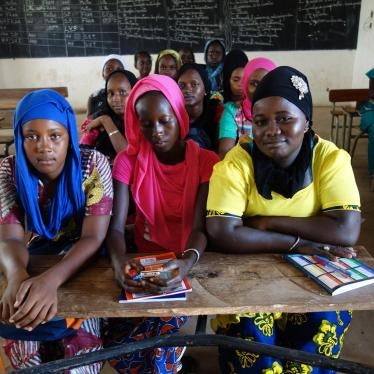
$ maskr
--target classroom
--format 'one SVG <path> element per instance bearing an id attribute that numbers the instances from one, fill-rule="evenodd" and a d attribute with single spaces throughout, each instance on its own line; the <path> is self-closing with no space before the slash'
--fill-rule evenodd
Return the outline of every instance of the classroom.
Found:
<path id="1" fill-rule="evenodd" d="M 144 87 L 135 85 L 139 73 L 134 64 L 134 53 L 140 50 L 149 51 L 152 59 L 151 75 L 154 71 L 159 50 L 174 48 L 177 51 L 187 45 L 194 51 L 195 63 L 206 64 L 206 55 L 204 53 L 204 45 L 206 41 L 216 39 L 226 43 L 226 55 L 232 49 L 239 48 L 243 50 L 248 61 L 262 57 L 274 62 L 276 66 L 290 66 L 296 70 L 296 74 L 300 73 L 299 78 L 305 83 L 303 73 L 307 79 L 310 90 L 303 91 L 303 88 L 294 84 L 300 95 L 298 100 L 295 99 L 296 106 L 305 114 L 307 124 L 313 111 L 313 129 L 321 138 L 334 141 L 338 147 L 345 148 L 351 154 L 352 160 L 347 162 L 352 165 L 353 173 L 351 177 L 356 181 L 361 203 L 361 232 L 357 233 L 358 240 L 353 240 L 358 247 L 359 258 L 361 254 L 372 264 L 370 256 L 374 256 L 374 241 L 370 230 L 374 225 L 374 178 L 368 178 L 368 139 L 364 136 L 355 138 L 360 133 L 359 129 L 360 118 L 355 106 L 359 102 L 353 99 L 343 103 L 352 106 L 352 114 L 337 103 L 337 108 L 332 107 L 331 90 L 368 89 L 370 82 L 366 73 L 374 68 L 374 49 L 372 47 L 374 38 L 374 0 L 356 0 L 336 4 L 331 0 L 320 1 L 292 0 L 291 3 L 297 8 L 289 11 L 282 8 L 281 2 L 271 1 L 261 4 L 259 1 L 224 0 L 206 0 L 202 2 L 191 3 L 182 1 L 156 2 L 139 0 L 139 2 L 128 2 L 119 0 L 86 0 L 79 5 L 82 9 L 81 26 L 72 26 L 76 22 L 69 8 L 77 6 L 73 0 L 36 0 L 20 1 L 20 0 L 7 0 L 0 5 L 0 93 L 8 89 L 61 87 L 63 94 L 75 113 L 76 129 L 71 127 L 71 123 L 74 123 L 71 117 L 65 127 L 70 138 L 77 137 L 72 148 L 77 147 L 74 152 L 78 152 L 78 141 L 80 142 L 82 165 L 72 164 L 76 168 L 87 168 L 82 181 L 71 181 L 75 192 L 79 183 L 82 182 L 87 196 L 83 226 L 87 216 L 95 222 L 93 227 L 109 227 L 105 244 L 119 249 L 119 243 L 126 242 L 129 247 L 127 234 L 124 231 L 126 217 L 118 213 L 118 206 L 125 206 L 131 212 L 131 209 L 142 212 L 141 224 L 145 227 L 142 242 L 132 239 L 131 245 L 139 247 L 139 242 L 148 248 L 146 242 L 150 235 L 156 239 L 156 235 L 148 222 L 149 214 L 155 214 L 155 222 L 165 226 L 167 221 L 152 210 L 151 204 L 146 203 L 144 211 L 139 206 L 148 198 L 141 187 L 132 181 L 133 168 L 139 174 L 143 169 L 148 171 L 157 164 L 145 151 L 147 149 L 141 141 L 135 139 L 139 131 L 126 125 L 126 138 L 122 133 L 124 128 L 123 121 L 131 119 L 131 123 L 139 123 L 145 139 L 147 139 L 147 127 L 142 124 L 146 121 L 150 122 L 152 110 L 141 109 L 143 107 L 151 108 L 154 102 L 164 100 L 172 111 L 179 124 L 181 134 L 186 134 L 187 129 L 180 124 L 184 121 L 186 111 L 179 111 L 179 89 L 177 94 L 173 91 L 175 89 L 165 80 L 152 79 Z M 222 300 L 215 299 L 219 293 L 211 281 L 205 290 L 196 286 L 205 285 L 201 273 L 203 270 L 214 273 L 214 266 L 210 269 L 210 265 L 199 257 L 203 254 L 208 236 L 208 241 L 214 248 L 219 247 L 220 242 L 225 243 L 220 232 L 229 233 L 224 227 L 217 224 L 217 220 L 226 220 L 217 216 L 220 214 L 236 216 L 234 212 L 216 209 L 217 200 L 212 191 L 219 191 L 222 176 L 216 170 L 213 173 L 216 179 L 211 183 L 207 207 L 203 207 L 196 203 L 196 206 L 208 212 L 206 222 L 216 222 L 208 227 L 209 236 L 205 233 L 205 224 L 204 229 L 197 225 L 198 228 L 188 234 L 184 232 L 180 233 L 183 248 L 179 254 L 181 258 L 185 258 L 187 265 L 180 265 L 189 269 L 196 265 L 191 271 L 193 291 L 189 297 L 191 298 L 191 318 L 181 317 L 188 315 L 188 301 L 182 301 L 186 307 L 176 305 L 176 310 L 167 306 L 158 308 L 157 303 L 152 312 L 151 308 L 142 314 L 144 321 L 152 321 L 156 325 L 146 328 L 154 329 L 158 322 L 163 311 L 177 310 L 180 313 L 175 316 L 176 312 L 164 326 L 160 324 L 158 326 L 161 329 L 169 325 L 174 327 L 170 331 L 178 331 L 178 334 L 194 334 L 197 323 L 198 301 L 206 296 L 205 310 L 217 311 L 209 313 L 208 320 L 212 325 L 217 324 L 220 329 L 219 318 L 215 319 L 213 314 L 222 313 L 228 315 L 230 310 L 225 293 L 229 288 L 222 287 Z M 115 153 L 107 156 L 110 162 L 101 159 L 100 156 L 88 156 L 89 152 L 84 146 L 91 143 L 85 135 L 92 129 L 87 117 L 87 102 L 90 95 L 105 86 L 109 96 L 110 80 L 119 81 L 119 74 L 110 74 L 106 84 L 103 79 L 104 58 L 111 54 L 121 55 L 121 62 L 127 72 L 123 74 L 129 84 L 128 91 L 132 90 L 126 105 L 126 115 L 122 109 L 120 120 L 123 120 L 120 128 L 115 122 L 108 125 L 101 123 L 102 128 L 105 129 L 111 142 Z M 369 306 L 370 302 L 365 303 L 361 302 L 360 293 L 357 299 L 349 296 L 339 303 L 339 299 L 334 310 L 340 310 L 344 305 L 354 305 L 355 299 L 357 310 L 353 314 L 352 322 L 345 338 L 344 346 L 340 358 L 365 365 L 374 368 L 374 356 L 371 348 L 374 343 L 374 309 Z M 189 347 L 184 354 L 179 351 L 182 346 L 169 349 L 160 348 L 160 357 L 175 355 L 175 370 L 182 373 L 202 373 L 211 374 L 221 372 L 230 372 L 228 368 L 220 361 L 225 360 L 231 364 L 231 355 L 216 347 Z M 199 151 L 208 161 L 201 167 L 200 173 L 206 179 L 186 194 L 189 198 L 197 197 L 203 184 L 208 185 L 213 166 L 218 161 L 218 156 L 203 148 Z M 106 314 L 98 303 L 102 300 L 98 298 L 86 311 L 85 317 L 89 318 L 82 323 L 86 331 L 96 331 L 98 316 L 94 315 L 94 308 L 105 314 L 99 317 L 123 316 L 116 305 L 110 305 L 112 315 Z M 157 248 L 171 248 L 176 245 L 179 237 L 172 240 L 165 239 L 170 236 L 170 232 L 178 232 L 178 226 L 162 229 L 157 236 L 159 242 L 155 241 Z M 99 266 L 106 275 L 104 285 L 112 291 L 116 286 L 114 277 L 111 274 L 111 267 L 99 261 Z M 86 240 L 86 234 L 95 236 L 95 252 L 100 247 L 99 242 L 104 243 L 105 235 L 100 228 L 95 232 L 86 231 L 82 238 L 75 243 Z M 351 207 L 351 217 L 355 210 L 356 194 L 346 186 L 344 202 Z M 113 368 L 107 363 L 101 373 L 120 372 L 123 369 L 121 360 L 114 360 L 110 363 Z M 166 216 L 175 207 L 181 208 L 175 203 L 176 193 L 171 193 L 168 185 L 167 196 L 171 205 L 165 208 Z M 294 237 L 290 245 L 284 245 L 291 253 L 303 240 L 302 235 L 289 233 Z M 19 153 L 23 143 L 17 142 L 17 134 L 13 145 L 13 136 L 6 153 L 13 155 L 17 149 Z M 3 352 L 1 352 L 0 371 L 11 372 L 11 367 Z M 326 295 L 321 291 L 316 300 L 321 302 L 321 311 L 329 311 Z M 49 20 L 52 28 L 43 31 L 43 25 L 38 25 L 38 14 L 44 12 L 44 20 Z M 164 184 L 159 184 L 146 172 L 141 176 L 148 183 L 147 186 L 156 185 L 161 188 L 165 188 Z M 309 109 L 306 104 L 299 104 L 300 97 L 312 93 L 313 103 Z M 192 231 L 192 222 L 203 222 L 195 217 L 194 220 L 191 212 L 183 213 L 183 221 L 188 219 Z M 232 304 L 231 313 L 235 308 L 244 313 L 244 305 L 249 305 L 247 300 Z M 142 307 L 128 305 L 129 316 L 138 316 Z M 262 23 L 264 28 L 261 31 L 256 31 L 258 40 L 249 34 L 253 31 L 253 24 Z M 124 325 L 121 318 L 118 325 L 109 326 L 114 330 L 135 328 L 134 326 Z M 8 119 L 14 110 L 0 108 L 0 120 L 4 117 Z M 208 253 L 206 257 L 217 261 L 217 269 L 223 260 L 218 254 Z M 29 157 L 26 149 L 23 164 L 26 169 L 30 163 L 42 174 Z M 8 204 L 8 196 L 0 193 L 0 211 Z M 18 23 L 12 24 L 22 6 L 26 16 Z M 64 30 L 61 43 L 53 44 L 53 35 L 61 34 L 60 29 L 63 26 Z M 281 260 L 272 269 L 281 275 L 285 268 Z M 173 156 L 184 162 L 184 151 L 177 148 Z M 179 87 L 184 95 L 180 80 L 191 70 L 182 70 L 177 79 Z M 84 282 L 94 277 L 90 271 L 84 272 L 84 278 L 81 278 L 80 271 L 76 279 L 84 279 Z M 138 287 L 144 280 L 131 280 L 126 287 Z M 41 229 L 47 238 L 53 238 L 51 227 Z M 109 188 L 108 173 L 110 173 L 110 167 L 114 176 L 113 191 L 111 186 Z M 285 284 L 292 289 L 295 273 L 289 273 L 289 280 Z M 336 7 L 338 10 L 337 13 L 327 20 L 326 12 Z M 263 93 L 256 102 L 269 99 L 269 96 L 281 96 L 281 94 L 270 95 Z M 342 9 L 350 9 L 351 15 L 342 21 Z M 349 140 L 351 143 L 347 146 L 342 139 L 346 130 L 349 131 Z M 111 252 L 112 259 L 123 259 L 117 249 Z M 155 193 L 150 195 L 160 205 L 164 199 Z M 110 222 L 109 204 L 112 206 L 113 199 L 114 219 Z M 23 25 L 27 25 L 27 41 L 20 31 Z M 118 283 L 122 284 L 118 277 L 119 271 L 114 264 L 113 270 Z M 70 315 L 66 315 L 66 311 L 58 319 L 68 322 Z M 326 255 L 331 255 L 329 245 L 323 245 L 318 248 L 328 251 Z M 290 307 L 288 311 L 299 313 L 301 306 Z M 304 16 L 304 23 L 297 24 L 297 27 L 292 22 Z M 340 117 L 332 117 L 332 111 L 342 110 Z M 351 244 L 328 243 L 351 249 Z M 170 373 L 166 369 L 167 359 L 165 358 L 165 368 L 157 367 L 160 372 Z M 74 277 L 72 281 L 72 289 L 80 289 Z M 307 311 L 312 314 L 319 309 L 310 305 Z M 93 254 L 85 253 L 86 259 L 81 256 L 82 265 Z M 14 169 L 8 163 L 0 173 L 4 177 L 4 170 Z M 66 274 L 75 272 L 71 263 L 66 271 Z M 251 9 L 256 16 L 246 16 L 246 10 Z M 284 243 L 284 239 L 274 237 L 274 243 Z M 222 160 L 225 161 L 218 148 L 209 148 L 217 152 Z M 87 370 L 100 371 L 100 365 L 94 366 Z M 129 190 L 136 200 L 128 202 Z M 68 288 L 62 288 L 63 295 L 69 297 Z M 4 220 L 2 216 L 1 226 L 15 221 Z M 27 190 L 24 197 L 21 197 L 22 205 L 28 198 Z M 261 257 L 257 253 L 254 260 L 261 264 Z M 123 234 L 121 240 L 118 239 L 118 226 Z M 93 295 L 101 289 L 95 286 L 92 287 Z M 161 153 L 161 139 L 155 147 Z M 70 312 L 68 302 L 60 304 Z M 135 362 L 140 359 L 135 353 L 131 358 Z M 76 209 L 75 203 L 71 206 L 62 199 L 70 209 Z M 95 24 L 99 13 L 101 18 L 100 25 Z M 345 34 L 339 29 L 339 22 L 342 22 Z M 194 180 L 194 173 L 188 174 L 189 181 Z M 278 367 L 277 361 L 273 363 L 274 374 Z M 0 130 L 3 131 L 3 125 L 7 121 L 0 121 Z M 24 126 L 20 118 L 15 126 Z M 276 306 L 268 310 L 276 315 Z M 72 319 L 78 320 L 78 314 L 71 314 Z M 39 234 L 37 223 L 31 225 Z M 261 222 L 254 222 L 256 229 L 260 227 Z M 283 79 L 280 71 L 277 76 L 280 82 Z M 4 250 L 5 244 L 0 244 L 0 253 Z M 53 260 L 46 261 L 50 265 L 56 266 Z M 206 333 L 214 333 L 208 325 Z M 246 250 L 237 252 L 250 256 Z M 2 347 L 6 339 L 0 338 L 0 343 Z M 122 157 L 126 146 L 129 153 Z M 352 144 L 357 139 L 353 155 Z M 121 343 L 130 343 L 132 340 L 121 340 Z M 101 345 L 95 340 L 95 350 Z M 166 165 L 171 162 L 167 157 L 164 159 Z M 330 26 L 334 30 L 330 33 L 326 32 Z M 266 261 L 269 261 L 271 254 L 267 253 Z M 232 274 L 224 273 L 229 280 Z M 32 216 L 27 213 L 27 223 Z M 238 358 L 238 362 L 243 363 L 244 358 Z M 243 373 L 253 373 L 257 371 L 242 371 Z M 127 196 L 127 200 L 115 196 Z M 4 278 L 1 286 L 4 293 Z M 119 22 L 114 31 L 113 24 Z M 82 29 L 91 30 L 84 34 Z M 138 161 L 133 161 L 135 155 L 138 157 Z M 46 267 L 44 262 L 42 266 L 43 272 Z M 283 32 L 278 24 L 283 24 Z M 340 219 L 339 215 L 334 216 L 334 219 Z M 191 116 L 186 104 L 187 114 Z M 43 171 L 49 169 L 45 164 Z M 238 177 L 232 173 L 233 180 Z M 214 289 L 216 294 L 208 293 Z M 218 250 L 222 256 L 224 250 Z M 257 305 L 269 305 L 257 302 Z M 145 328 L 143 325 L 139 325 L 137 328 Z M 192 158 L 192 163 L 199 162 Z M 222 170 L 229 175 L 229 170 Z M 254 264 L 249 272 L 254 271 Z M 31 261 L 33 270 L 36 267 Z M 229 261 L 237 263 L 229 257 Z M 179 358 L 183 356 L 181 365 Z M 254 311 L 260 312 L 255 306 Z M 98 175 L 93 170 L 99 170 Z M 266 180 L 266 174 L 261 177 Z M 101 208 L 103 213 L 97 213 Z M 108 283 L 113 279 L 113 285 Z M 78 327 L 78 332 L 84 328 Z M 342 311 L 341 321 L 344 320 Z M 117 137 L 121 133 L 121 137 L 117 140 Z M 114 157 L 120 153 L 121 157 Z M 172 301 L 173 305 L 179 301 Z M 57 13 L 54 10 L 60 7 Z M 5 155 L 0 156 L 1 161 Z M 123 172 L 127 167 L 129 171 Z M 267 284 L 263 286 L 266 291 Z M 100 33 L 95 28 L 100 28 Z M 18 134 L 23 134 L 21 129 Z M 266 192 L 261 192 L 263 197 Z M 250 279 L 255 284 L 255 279 Z M 152 137 L 150 134 L 148 137 L 150 140 Z M 208 196 L 208 190 L 204 196 Z M 133 226 L 140 223 L 132 223 Z M 1 238 L 0 242 L 6 242 Z M 171 275 L 173 269 L 169 269 Z M 196 287 L 196 295 L 193 295 Z M 136 187 L 130 185 L 132 182 Z M 325 32 L 325 39 L 322 34 Z"/>

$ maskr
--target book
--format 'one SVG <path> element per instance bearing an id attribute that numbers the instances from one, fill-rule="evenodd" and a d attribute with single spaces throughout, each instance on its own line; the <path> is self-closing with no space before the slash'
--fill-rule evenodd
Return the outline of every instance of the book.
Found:
<path id="1" fill-rule="evenodd" d="M 316 255 L 291 254 L 286 256 L 286 259 L 293 264 L 308 276 L 319 284 L 324 288 L 332 295 L 337 295 L 372 284 L 374 283 L 374 268 L 367 266 L 359 260 L 355 258 L 340 258 L 335 262 L 331 261 L 324 257 Z"/>
<path id="2" fill-rule="evenodd" d="M 140 302 L 162 302 L 166 301 L 187 300 L 187 293 L 193 291 L 187 278 L 185 277 L 177 286 L 161 294 L 152 294 L 143 292 L 135 293 L 131 293 L 124 290 L 122 291 L 119 299 L 119 303 Z M 135 257 L 134 259 L 139 261 L 143 268 L 143 270 L 136 276 L 148 277 L 150 273 L 153 276 L 163 276 L 162 266 L 171 260 L 176 259 L 175 253 L 171 252 L 166 253 L 144 256 Z"/>

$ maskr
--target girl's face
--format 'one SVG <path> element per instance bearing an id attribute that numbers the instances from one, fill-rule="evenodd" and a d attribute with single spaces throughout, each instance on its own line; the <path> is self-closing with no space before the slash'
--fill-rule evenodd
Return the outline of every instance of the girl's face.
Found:
<path id="1" fill-rule="evenodd" d="M 213 68 L 217 67 L 222 61 L 224 56 L 223 55 L 223 50 L 221 45 L 217 42 L 214 42 L 209 45 L 207 52 L 207 64 Z"/>
<path id="2" fill-rule="evenodd" d="M 119 60 L 114 59 L 110 59 L 104 66 L 102 74 L 105 81 L 106 81 L 108 77 L 113 71 L 121 70 L 125 69 L 124 68 L 122 64 Z"/>
<path id="3" fill-rule="evenodd" d="M 178 146 L 180 137 L 180 127 L 176 116 L 168 100 L 159 92 L 149 92 L 140 97 L 137 101 L 135 107 L 136 113 L 140 122 L 140 128 L 146 140 L 150 142 L 153 148 L 156 153 L 166 153 L 174 150 Z"/>
<path id="4" fill-rule="evenodd" d="M 258 69 L 257 69 L 253 72 L 248 81 L 247 91 L 247 95 L 250 100 L 252 100 L 254 92 L 257 87 L 259 83 L 264 77 L 268 72 L 267 70 L 260 68 Z"/>
<path id="5" fill-rule="evenodd" d="M 243 69 L 244 68 L 240 67 L 233 70 L 233 71 L 230 78 L 230 87 L 232 95 L 232 101 L 237 101 L 241 99 L 242 97 L 242 91 L 241 82 L 243 73 Z"/>
<path id="6" fill-rule="evenodd" d="M 159 74 L 168 76 L 174 79 L 176 78 L 177 74 L 177 67 L 175 59 L 171 56 L 167 55 L 162 57 L 159 61 Z"/>
<path id="7" fill-rule="evenodd" d="M 260 151 L 273 160 L 282 167 L 287 167 L 296 159 L 302 144 L 305 132 L 308 130 L 308 123 L 304 114 L 298 107 L 286 99 L 278 96 L 274 96 L 258 100 L 253 107 L 253 126 L 252 128 L 254 140 Z"/>
<path id="8" fill-rule="evenodd" d="M 61 173 L 64 167 L 70 141 L 68 132 L 66 128 L 60 124 L 52 120 L 42 119 L 38 119 L 32 120 L 22 126 L 23 145 L 27 158 L 30 163 L 36 170 L 36 171 L 49 180 L 55 180 Z"/>
<path id="9" fill-rule="evenodd" d="M 194 57 L 192 53 L 189 49 L 183 48 L 179 51 L 180 58 L 181 56 L 182 64 L 190 63 L 193 63 L 194 61 Z"/>
<path id="10" fill-rule="evenodd" d="M 141 78 L 148 76 L 150 72 L 152 67 L 152 63 L 149 57 L 145 55 L 140 55 L 139 57 L 138 55 L 137 61 L 135 67 L 139 72 Z"/>
<path id="11" fill-rule="evenodd" d="M 196 70 L 190 69 L 183 73 L 178 80 L 178 84 L 184 96 L 185 107 L 191 106 L 191 107 L 196 105 L 202 103 L 206 94 L 205 87 L 200 75 Z"/>
<path id="12" fill-rule="evenodd" d="M 127 78 L 122 74 L 117 73 L 112 76 L 108 82 L 107 87 L 107 101 L 110 108 L 114 111 L 117 116 L 122 117 L 124 114 L 124 110 L 128 96 L 131 90 L 131 85 Z"/>

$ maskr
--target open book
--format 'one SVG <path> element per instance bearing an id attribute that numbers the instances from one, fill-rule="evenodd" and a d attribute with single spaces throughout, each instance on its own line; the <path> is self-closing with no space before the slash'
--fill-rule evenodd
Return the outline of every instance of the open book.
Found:
<path id="1" fill-rule="evenodd" d="M 154 302 L 158 301 L 162 302 L 167 301 L 186 300 L 187 296 L 186 293 L 193 291 L 186 277 L 176 287 L 161 294 L 151 294 L 142 292 L 136 293 L 131 293 L 123 290 L 118 301 L 121 303 L 136 302 Z M 165 253 L 146 256 L 140 256 L 135 258 L 144 268 L 143 274 L 152 273 L 152 276 L 162 276 L 162 265 L 166 264 L 167 262 L 177 258 L 173 252 Z"/>
<path id="2" fill-rule="evenodd" d="M 292 263 L 309 277 L 314 280 L 324 288 L 332 295 L 337 295 L 352 290 L 369 285 L 374 283 L 374 269 L 362 263 L 361 261 L 354 258 L 339 258 L 337 262 L 329 261 L 327 258 L 316 255 L 291 254 L 286 256 L 287 260 Z"/>

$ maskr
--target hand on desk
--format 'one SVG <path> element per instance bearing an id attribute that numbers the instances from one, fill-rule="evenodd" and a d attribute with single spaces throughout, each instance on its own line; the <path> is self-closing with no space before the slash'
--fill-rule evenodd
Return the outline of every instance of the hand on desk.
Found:
<path id="1" fill-rule="evenodd" d="M 169 261 L 168 263 L 163 266 L 164 271 L 169 271 L 174 273 L 175 275 L 174 277 L 167 279 L 150 278 L 150 281 L 155 288 L 156 286 L 159 291 L 158 292 L 168 291 L 166 290 L 172 289 L 179 285 L 183 279 L 190 271 L 194 264 L 194 256 L 193 254 L 190 256 L 188 256 Z"/>
<path id="2" fill-rule="evenodd" d="M 347 247 L 318 243 L 306 240 L 301 239 L 300 243 L 297 247 L 293 252 L 298 253 L 309 255 L 319 255 L 325 257 L 331 261 L 337 261 L 337 257 L 341 257 L 350 258 L 358 256 L 356 252 L 352 247 Z"/>
<path id="3" fill-rule="evenodd" d="M 54 283 L 52 278 L 47 274 L 45 273 L 38 276 L 26 279 L 20 284 L 14 305 L 15 312 L 9 317 L 9 322 L 15 324 L 17 328 L 22 328 L 31 331 L 40 324 L 46 322 L 55 316 L 57 312 L 57 287 Z"/>
<path id="4" fill-rule="evenodd" d="M 6 324 L 10 324 L 9 318 L 15 313 L 16 309 L 14 305 L 16 301 L 16 296 L 21 284 L 25 280 L 29 278 L 29 274 L 25 271 L 21 271 L 23 272 L 18 272 L 12 277 L 8 279 L 8 283 L 2 298 L 0 302 L 0 316 L 1 322 Z"/>
<path id="5" fill-rule="evenodd" d="M 122 284 L 125 290 L 132 293 L 141 292 L 148 292 L 158 294 L 160 294 L 169 289 L 175 288 L 188 273 L 193 266 L 194 260 L 192 256 L 173 260 L 166 263 L 163 267 L 163 272 L 170 272 L 176 276 L 166 279 L 161 279 L 157 277 L 153 277 L 145 279 L 134 280 L 133 278 L 134 274 L 138 274 L 142 270 L 142 266 L 138 261 L 132 260 L 128 260 L 123 267 L 123 281 L 121 281 L 122 276 L 116 277 L 118 281 Z"/>

